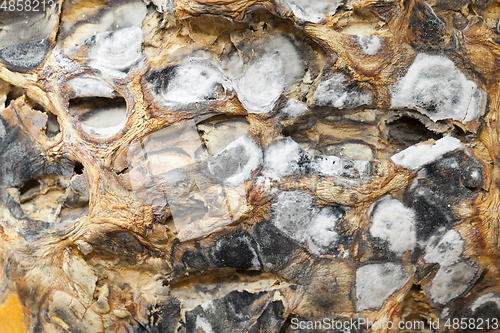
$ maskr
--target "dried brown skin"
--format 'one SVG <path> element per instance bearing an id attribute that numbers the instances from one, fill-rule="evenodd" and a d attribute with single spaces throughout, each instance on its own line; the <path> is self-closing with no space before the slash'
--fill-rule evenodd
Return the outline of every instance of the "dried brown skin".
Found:
<path id="1" fill-rule="evenodd" d="M 283 1 L 236 1 L 175 1 L 170 12 L 153 2 L 148 9 L 140 2 L 60 2 L 49 9 L 48 22 L 61 22 L 31 36 L 35 40 L 46 38 L 47 54 L 43 60 L 29 55 L 16 59 L 27 47 L 3 36 L 0 52 L 0 99 L 5 105 L 0 111 L 0 332 L 5 321 L 24 332 L 296 332 L 290 320 L 355 319 L 398 321 L 499 317 L 500 310 L 500 285 L 498 279 L 500 168 L 498 45 L 496 1 L 386 1 L 380 0 L 348 1 L 318 24 L 302 19 Z M 415 106 L 392 107 L 396 85 L 423 53 L 452 60 L 458 71 L 485 93 L 484 113 L 467 122 L 448 118 L 435 121 Z M 447 134 L 460 140 L 462 147 L 414 169 L 395 164 L 391 156 L 418 143 L 432 144 Z M 413 235 L 405 244 L 376 233 L 377 213 L 388 199 L 407 214 Z M 303 69 L 294 69 L 294 54 L 287 52 L 281 78 L 285 81 L 272 102 L 258 100 L 259 83 L 272 93 L 273 67 L 261 75 L 253 64 L 270 56 L 275 62 L 281 50 L 296 50 Z M 122 114 L 125 120 L 106 137 L 74 113 L 79 98 L 107 98 L 95 115 L 102 122 Z M 280 172 L 272 166 L 295 153 L 272 153 L 275 146 L 297 143 L 301 146 L 291 172 Z M 326 105 L 317 98 L 323 83 L 342 74 L 346 82 L 327 88 L 331 97 L 339 88 L 346 96 Z M 353 175 L 326 174 L 317 166 L 324 157 L 345 157 L 337 160 Z M 116 37 L 122 29 L 139 24 L 142 30 L 137 58 L 132 43 L 116 57 L 137 30 L 128 30 L 125 40 Z M 244 160 L 253 148 L 261 158 L 241 182 L 229 179 L 251 162 Z M 105 52 L 94 32 L 115 31 L 116 43 Z M 441 249 L 450 262 L 429 259 L 434 246 L 447 237 L 456 237 Z M 374 52 L 366 51 L 358 35 L 376 35 L 381 46 Z M 227 145 L 248 132 L 247 145 L 233 153 Z M 78 92 L 71 80 L 92 77 L 93 82 Z M 246 67 L 258 73 L 249 90 L 245 90 Z M 119 21 L 121 8 L 143 18 Z M 299 115 L 286 110 L 290 102 L 308 110 Z M 208 77 L 215 82 L 207 93 L 199 83 Z M 154 135 L 171 128 L 175 132 L 154 141 Z M 14 26 L 19 17 L 3 16 L 4 23 Z M 109 12 L 117 19 L 112 25 L 102 23 Z M 233 64 L 235 54 L 241 56 L 243 68 Z M 186 92 L 188 102 L 171 102 Z M 180 171 L 174 180 L 167 177 L 169 170 Z M 323 229 L 322 215 L 333 225 Z M 354 165 L 348 159 L 365 161 Z M 369 166 L 366 174 L 359 165 Z"/>

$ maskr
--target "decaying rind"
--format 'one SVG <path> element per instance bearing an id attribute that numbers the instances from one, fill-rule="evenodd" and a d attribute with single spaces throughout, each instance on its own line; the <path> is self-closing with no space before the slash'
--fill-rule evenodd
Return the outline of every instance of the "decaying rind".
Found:
<path id="1" fill-rule="evenodd" d="M 498 3 L 493 1 L 396 1 L 386 0 L 300 1 L 209 0 L 60 2 L 47 2 L 45 14 L 3 12 L 0 44 L 0 332 L 320 332 L 336 321 L 377 324 L 357 331 L 396 331 L 383 323 L 422 322 L 426 329 L 439 318 L 443 332 L 448 318 L 492 320 L 500 316 L 500 284 L 498 280 L 500 181 L 498 113 L 500 109 Z"/>

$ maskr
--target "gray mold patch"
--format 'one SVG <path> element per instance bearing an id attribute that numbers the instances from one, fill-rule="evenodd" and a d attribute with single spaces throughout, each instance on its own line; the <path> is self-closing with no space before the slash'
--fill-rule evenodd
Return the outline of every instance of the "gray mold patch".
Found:
<path id="1" fill-rule="evenodd" d="M 357 107 L 363 105 L 370 105 L 373 100 L 373 96 L 371 92 L 365 91 L 360 91 L 347 85 L 345 76 L 339 73 L 335 73 L 329 77 L 323 78 L 314 95 L 313 104 L 319 106 L 329 106 L 341 109 Z"/>
<path id="2" fill-rule="evenodd" d="M 262 152 L 260 148 L 250 136 L 244 135 L 227 146 L 223 151 L 207 160 L 202 166 L 203 172 L 208 176 L 218 181 L 230 186 L 238 186 L 247 180 L 252 176 L 252 172 L 256 170 L 262 163 Z"/>
<path id="3" fill-rule="evenodd" d="M 479 269 L 472 261 L 461 258 L 464 247 L 464 241 L 456 230 L 448 230 L 438 242 L 431 239 L 426 248 L 426 253 L 423 259 L 425 263 L 438 263 L 440 267 L 436 275 L 432 280 L 427 292 L 433 302 L 439 304 L 445 304 L 461 295 L 469 290 L 477 276 Z"/>
<path id="4" fill-rule="evenodd" d="M 463 294 L 472 287 L 472 285 L 477 276 L 479 270 L 477 266 L 471 262 L 464 260 L 447 266 L 441 267 L 436 275 L 432 280 L 431 285 L 427 292 L 430 298 L 434 303 L 441 304 L 445 304 Z"/>
<path id="5" fill-rule="evenodd" d="M 281 294 L 275 295 L 279 291 L 264 292 L 266 291 L 251 293 L 244 291 L 233 291 L 222 298 L 208 301 L 186 312 L 186 332 L 223 333 L 266 332 L 278 332 L 283 324 L 287 316 L 284 301 Z"/>
<path id="6" fill-rule="evenodd" d="M 357 42 L 360 47 L 365 54 L 372 56 L 376 55 L 380 49 L 382 45 L 381 40 L 378 36 L 370 35 L 372 36 L 358 34 L 356 37 Z"/>
<path id="7" fill-rule="evenodd" d="M 339 157 L 326 155 L 315 156 L 314 162 L 315 160 L 314 167 L 320 176 L 339 177 L 355 180 L 368 179 L 370 172 L 370 161 L 340 159 Z"/>
<path id="8" fill-rule="evenodd" d="M 329 206 L 319 209 L 313 205 L 313 196 L 310 195 L 303 191 L 286 191 L 279 194 L 272 206 L 273 214 L 273 222 L 275 226 L 289 237 L 301 244 L 306 245 L 313 253 L 321 255 L 326 253 L 333 249 L 339 242 L 341 236 L 337 231 L 337 226 L 346 213 L 342 207 L 333 207 Z"/>
<path id="9" fill-rule="evenodd" d="M 445 267 L 454 263 L 458 261 L 463 251 L 464 247 L 464 241 L 461 237 L 458 231 L 453 230 L 449 230 L 438 242 L 431 241 L 426 248 L 426 253 L 423 259 L 426 263 L 439 263 L 441 267 Z"/>
<path id="10" fill-rule="evenodd" d="M 380 264 L 370 264 L 360 267 L 356 272 L 356 289 L 357 311 L 361 311 L 369 309 L 379 309 L 384 303 L 386 299 L 404 286 L 410 279 L 411 275 L 404 266 L 390 262 Z"/>
<path id="11" fill-rule="evenodd" d="M 301 243 L 305 242 L 308 236 L 308 229 L 311 222 L 311 217 L 316 213 L 316 209 L 313 205 L 313 196 L 310 195 L 303 191 L 286 191 L 279 194 L 276 200 L 272 205 L 272 209 L 274 213 L 274 225 L 291 238 Z"/>
<path id="12" fill-rule="evenodd" d="M 25 42 L 16 44 L 0 49 L 0 58 L 10 69 L 18 71 L 28 71 L 33 69 L 40 65 L 46 57 L 50 47 L 50 43 L 48 39 L 43 39 L 41 40 Z"/>
<path id="13" fill-rule="evenodd" d="M 468 123 L 483 114 L 486 100 L 484 92 L 479 88 L 475 82 L 469 80 L 455 65 L 452 60 L 441 56 L 431 56 L 420 52 L 409 69 L 405 76 L 396 83 L 391 89 L 392 97 L 391 108 L 410 108 L 415 109 L 424 114 L 434 121 L 450 118 L 461 122 Z"/>
<path id="14" fill-rule="evenodd" d="M 299 144 L 289 137 L 278 141 L 264 151 L 264 168 L 263 175 L 271 179 L 278 180 L 283 177 L 316 174 L 323 177 L 332 177 L 341 182 L 352 184 L 369 179 L 371 168 L 370 161 L 354 160 L 343 159 L 335 156 L 323 155 L 314 156 L 303 149 Z"/>
<path id="15" fill-rule="evenodd" d="M 102 73 L 104 77 L 120 79 L 125 77 L 129 71 L 138 66 L 145 61 L 145 57 L 142 53 L 143 34 L 141 28 L 134 26 L 135 27 L 126 28 L 111 32 L 100 32 L 85 42 L 93 46 L 89 56 L 90 61 L 89 65 Z"/>
<path id="16" fill-rule="evenodd" d="M 300 80 L 305 72 L 305 63 L 297 47 L 292 40 L 284 36 L 277 36 L 279 37 L 270 38 L 265 42 L 261 44 L 250 44 L 243 52 L 244 56 L 251 56 L 247 65 L 238 70 L 238 63 L 233 64 L 232 74 L 237 74 L 233 82 L 239 98 L 246 110 L 251 113 L 267 113 L 272 111 L 282 93 L 292 85 Z"/>
<path id="17" fill-rule="evenodd" d="M 170 108 L 181 107 L 184 105 L 207 101 L 221 100 L 225 98 L 228 92 L 232 90 L 231 84 L 221 71 L 217 68 L 204 61 L 191 59 L 176 67 L 172 76 L 165 87 L 165 91 L 162 95 L 163 105 Z"/>

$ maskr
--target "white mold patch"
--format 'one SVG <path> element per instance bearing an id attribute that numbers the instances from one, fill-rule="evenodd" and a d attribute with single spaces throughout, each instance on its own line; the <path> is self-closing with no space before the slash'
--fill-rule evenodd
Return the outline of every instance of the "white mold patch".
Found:
<path id="1" fill-rule="evenodd" d="M 272 111 L 278 99 L 283 92 L 294 83 L 299 81 L 303 77 L 305 70 L 305 65 L 297 48 L 292 41 L 283 36 L 268 39 L 265 43 L 258 45 L 249 45 L 247 50 L 242 53 L 247 53 L 250 57 L 248 64 L 239 71 L 232 70 L 233 74 L 239 73 L 235 78 L 234 85 L 240 100 L 245 108 L 251 113 L 266 113 Z M 232 68 L 237 65 L 238 61 L 232 64 Z"/>
<path id="2" fill-rule="evenodd" d="M 143 2 L 125 0 L 119 3 L 114 3 L 99 10 L 97 15 L 96 8 L 89 6 L 80 8 L 77 15 L 66 15 L 61 21 L 58 39 L 58 45 L 64 49 L 74 47 L 82 44 L 93 36 L 100 33 L 114 31 L 131 27 L 142 27 L 142 23 L 146 16 L 148 10 L 147 5 Z"/>
<path id="3" fill-rule="evenodd" d="M 338 0 L 330 0 L 332 1 L 320 0 L 311 1 L 305 0 L 286 0 L 292 10 L 296 18 L 300 21 L 304 21 L 316 23 L 323 21 L 326 16 L 335 14 L 336 10 L 344 1 Z"/>
<path id="4" fill-rule="evenodd" d="M 426 145 L 424 144 L 412 146 L 392 156 L 391 161 L 397 165 L 410 169 L 417 169 L 424 165 L 435 161 L 447 153 L 457 149 L 463 149 L 461 142 L 458 139 L 448 136 L 438 139 L 433 145 Z"/>
<path id="5" fill-rule="evenodd" d="M 232 90 L 231 84 L 222 71 L 206 62 L 198 59 L 192 59 L 184 62 L 173 70 L 172 78 L 166 86 L 164 91 L 161 96 L 163 106 L 170 108 L 180 107 L 184 105 L 199 102 L 220 100 L 224 99 L 228 91 Z"/>
<path id="6" fill-rule="evenodd" d="M 134 67 L 145 61 L 145 57 L 142 53 L 143 34 L 140 27 L 135 26 L 111 32 L 105 32 L 96 34 L 91 40 L 94 45 L 89 55 L 90 62 L 89 65 L 93 68 L 99 70 L 105 76 L 119 79 L 125 77 L 128 71 Z"/>
<path id="7" fill-rule="evenodd" d="M 468 290 L 471 287 L 472 283 L 476 277 L 478 269 L 475 265 L 464 260 L 465 261 L 460 261 L 448 266 L 441 267 L 436 275 L 431 281 L 431 285 L 428 291 L 429 298 L 435 303 L 444 304 L 458 297 Z"/>
<path id="8" fill-rule="evenodd" d="M 256 178 L 255 187 L 262 191 L 268 193 L 266 194 L 272 195 L 276 194 L 278 191 L 279 184 L 277 181 L 265 176 L 260 176 Z"/>
<path id="9" fill-rule="evenodd" d="M 468 123 L 484 113 L 485 94 L 474 82 L 469 80 L 455 65 L 452 60 L 441 56 L 432 56 L 419 53 L 405 76 L 396 83 L 391 89 L 392 96 L 391 103 L 391 108 L 408 108 L 415 109 L 424 114 L 434 121 L 450 118 L 461 122 Z"/>
<path id="10" fill-rule="evenodd" d="M 205 319 L 201 316 L 198 316 L 196 319 L 195 326 L 197 330 L 202 330 L 202 332 L 207 333 L 214 333 L 214 332 L 210 323 Z"/>
<path id="11" fill-rule="evenodd" d="M 264 172 L 265 176 L 276 179 L 297 173 L 301 171 L 301 167 L 299 164 L 300 160 L 306 158 L 308 154 L 301 148 L 299 144 L 290 138 L 288 137 L 267 148 L 264 154 Z"/>
<path id="12" fill-rule="evenodd" d="M 321 176 L 339 178 L 346 182 L 350 182 L 364 180 L 370 178 L 370 161 L 350 160 L 342 159 L 335 156 L 323 155 L 313 156 L 303 149 L 299 144 L 287 136 L 265 150 L 264 157 L 264 176 L 278 180 L 282 177 L 310 173 L 317 173 Z"/>
<path id="13" fill-rule="evenodd" d="M 413 250 L 416 244 L 415 212 L 410 208 L 404 206 L 399 200 L 390 197 L 386 197 L 372 205 L 373 209 L 372 225 L 369 230 L 372 236 L 387 241 L 389 249 L 394 252 L 400 254 L 404 252 Z"/>
<path id="14" fill-rule="evenodd" d="M 401 289 L 410 279 L 411 275 L 406 268 L 398 264 L 387 262 L 389 263 L 377 264 L 370 264 L 360 267 L 356 272 L 356 287 L 357 311 L 361 311 L 369 309 L 378 309 L 384 304 L 385 300 L 395 292 Z"/>
<path id="15" fill-rule="evenodd" d="M 492 303 L 492 305 L 496 306 L 497 309 L 500 310 L 500 297 L 491 292 L 478 297 L 474 302 L 473 302 L 470 308 L 474 313 L 478 308 L 488 303 Z"/>
<path id="16" fill-rule="evenodd" d="M 321 155 L 315 157 L 315 168 L 320 175 L 330 177 L 339 177 L 353 179 L 364 179 L 368 177 L 370 172 L 370 161 L 350 160 L 342 159 L 336 156 Z"/>
<path id="17" fill-rule="evenodd" d="M 305 113 L 308 109 L 306 105 L 305 104 L 298 101 L 296 99 L 290 98 L 287 102 L 285 106 L 280 110 L 280 112 L 284 117 L 286 119 L 295 118 L 300 116 Z"/>
<path id="18" fill-rule="evenodd" d="M 429 245 L 426 248 L 426 253 L 423 259 L 426 263 L 439 263 L 443 267 L 450 265 L 458 261 L 463 251 L 464 247 L 464 241 L 461 237 L 458 231 L 453 230 L 449 230 L 437 243 L 431 241 Z"/>
<path id="19" fill-rule="evenodd" d="M 70 98 L 89 97 L 99 97 L 112 98 L 117 96 L 117 94 L 111 86 L 107 83 L 99 78 L 93 77 L 86 75 L 76 77 L 68 81 L 68 86 L 70 90 Z"/>
<path id="20" fill-rule="evenodd" d="M 358 106 L 371 104 L 373 100 L 373 95 L 371 92 L 363 91 L 357 91 L 356 89 L 352 89 L 347 86 L 345 76 L 339 73 L 336 73 L 325 79 L 325 77 L 319 85 L 314 95 L 313 104 L 320 106 L 332 106 L 340 109 L 349 108 L 353 108 Z"/>
<path id="21" fill-rule="evenodd" d="M 372 56 L 376 55 L 380 49 L 382 45 L 380 38 L 378 36 L 372 35 L 371 36 L 358 34 L 356 37 L 357 42 L 360 47 L 365 54 Z"/>
<path id="22" fill-rule="evenodd" d="M 331 207 L 325 207 L 316 215 L 312 219 L 307 232 L 308 238 L 307 244 L 311 251 L 317 254 L 325 254 L 332 246 L 336 245 L 339 239 L 339 234 L 334 230 L 338 222 L 342 217 L 342 215 Z"/>

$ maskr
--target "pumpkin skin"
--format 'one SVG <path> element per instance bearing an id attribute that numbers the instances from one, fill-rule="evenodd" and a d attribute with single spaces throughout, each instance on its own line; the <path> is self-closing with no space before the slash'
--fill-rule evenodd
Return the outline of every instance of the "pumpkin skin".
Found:
<path id="1" fill-rule="evenodd" d="M 23 3 L 23 12 L 5 8 L 0 44 L 0 332 L 317 332 L 339 330 L 335 323 L 349 323 L 354 331 L 472 331 L 497 329 L 500 310 L 498 271 L 500 191 L 498 110 L 500 105 L 497 69 L 499 5 L 493 1 L 321 1 L 180 0 L 174 1 L 92 1 L 45 2 L 41 13 Z M 467 318 L 467 325 L 453 325 L 455 318 Z"/>

